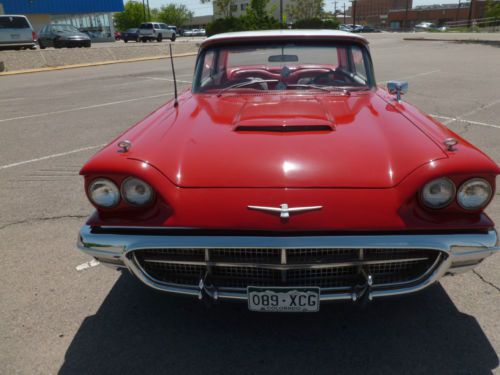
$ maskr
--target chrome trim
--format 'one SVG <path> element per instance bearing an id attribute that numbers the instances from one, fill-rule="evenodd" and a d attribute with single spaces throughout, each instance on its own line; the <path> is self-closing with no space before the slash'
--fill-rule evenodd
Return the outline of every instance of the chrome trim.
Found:
<path id="1" fill-rule="evenodd" d="M 297 213 L 323 209 L 321 208 L 324 206 L 318 206 L 296 207 L 289 207 L 287 203 L 282 203 L 279 208 L 275 207 L 263 206 L 248 205 L 247 207 L 250 209 L 275 213 L 280 213 L 280 218 L 284 219 L 288 219 L 291 213 Z"/>
<path id="2" fill-rule="evenodd" d="M 85 225 L 81 228 L 77 248 L 89 255 L 102 259 L 121 260 L 130 271 L 145 284 L 155 289 L 168 292 L 191 295 L 201 297 L 202 291 L 196 286 L 191 286 L 161 283 L 149 277 L 134 259 L 133 251 L 151 248 L 198 248 L 207 249 L 206 254 L 210 248 L 268 248 L 285 249 L 308 248 L 344 248 L 349 249 L 401 248 L 424 249 L 441 251 L 443 256 L 438 267 L 430 268 L 429 274 L 418 279 L 413 283 L 392 288 L 395 284 L 383 285 L 373 285 L 368 293 L 368 299 L 412 293 L 424 289 L 448 273 L 457 273 L 467 270 L 473 269 L 475 265 L 453 268 L 453 263 L 478 260 L 478 264 L 485 258 L 500 250 L 497 244 L 498 238 L 495 230 L 491 230 L 486 233 L 428 234 L 355 235 L 293 236 L 238 236 L 234 235 L 222 236 L 218 235 L 208 236 L 183 234 L 169 235 L 151 235 L 133 234 L 134 229 L 130 229 L 131 234 L 119 234 L 94 232 L 90 226 Z M 321 288 L 321 301 L 352 300 L 359 298 L 353 291 L 342 292 L 337 288 Z M 218 288 L 215 293 L 219 299 L 228 299 L 247 300 L 246 291 L 233 288 Z M 364 262 L 363 252 L 360 251 L 359 261 L 351 262 L 355 265 Z M 217 262 L 211 262 L 208 254 L 202 264 L 217 264 Z M 284 267 L 289 265 L 275 264 L 270 266 Z"/>
<path id="3" fill-rule="evenodd" d="M 383 260 L 363 261 L 353 261 L 329 263 L 314 263 L 306 264 L 302 263 L 298 264 L 272 264 L 260 263 L 238 262 L 222 262 L 211 261 L 207 262 L 203 261 L 175 260 L 156 259 L 152 258 L 148 259 L 142 259 L 146 262 L 173 264 L 182 264 L 200 266 L 210 266 L 233 267 L 263 268 L 267 269 L 280 270 L 309 269 L 318 269 L 338 267 L 348 267 L 365 265 L 384 264 L 425 260 L 429 257 L 421 257 L 419 258 L 407 258 Z"/>

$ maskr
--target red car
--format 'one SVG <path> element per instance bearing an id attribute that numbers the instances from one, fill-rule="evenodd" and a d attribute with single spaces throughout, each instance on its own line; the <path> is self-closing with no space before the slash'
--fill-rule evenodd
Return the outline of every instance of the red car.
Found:
<path id="1" fill-rule="evenodd" d="M 377 87 L 367 41 L 358 35 L 337 31 L 287 30 L 222 34 L 206 39 L 200 47 L 192 87 L 175 100 L 167 103 L 102 149 L 82 169 L 87 195 L 96 209 L 80 231 L 79 248 L 107 266 L 129 269 L 140 281 L 157 290 L 211 299 L 245 300 L 252 311 L 318 311 L 321 303 L 337 300 L 366 300 L 415 292 L 428 287 L 445 275 L 469 271 L 498 249 L 494 224 L 483 211 L 495 194 L 495 178 L 500 169 L 488 156 L 432 118 L 400 99 L 407 89 L 405 82 L 389 82 L 387 91 Z"/>

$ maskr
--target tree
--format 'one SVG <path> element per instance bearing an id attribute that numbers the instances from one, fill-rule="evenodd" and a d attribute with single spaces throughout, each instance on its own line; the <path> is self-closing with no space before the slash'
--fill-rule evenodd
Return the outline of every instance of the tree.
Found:
<path id="1" fill-rule="evenodd" d="M 232 17 L 232 8 L 234 4 L 235 0 L 200 0 L 200 2 L 204 4 L 212 2 L 220 13 L 224 15 L 224 17 Z"/>
<path id="2" fill-rule="evenodd" d="M 142 3 L 136 2 L 129 0 L 124 6 L 124 11 L 119 13 L 114 13 L 114 18 L 116 25 L 118 29 L 123 31 L 131 28 L 135 28 L 139 26 L 144 20 L 145 9 Z"/>
<path id="3" fill-rule="evenodd" d="M 500 19 L 500 2 L 496 1 L 488 0 L 486 2 L 486 7 L 485 16 L 487 17 L 491 17 L 496 19 Z"/>
<path id="4" fill-rule="evenodd" d="M 180 27 L 189 22 L 195 14 L 191 11 L 183 4 L 178 5 L 174 4 L 169 4 L 169 5 L 161 7 L 158 14 L 158 19 L 159 21 L 170 25 L 174 25 Z"/>
<path id="5" fill-rule="evenodd" d="M 241 17 L 245 26 L 247 30 L 258 30 L 279 28 L 279 23 L 272 15 L 273 9 L 269 9 L 269 4 L 270 0 L 251 0 L 250 5 L 247 9 L 246 14 Z"/>
<path id="6" fill-rule="evenodd" d="M 291 18 L 296 21 L 301 20 L 309 19 L 320 18 L 323 13 L 324 7 L 324 0 L 293 0 L 287 7 L 287 12 Z"/>

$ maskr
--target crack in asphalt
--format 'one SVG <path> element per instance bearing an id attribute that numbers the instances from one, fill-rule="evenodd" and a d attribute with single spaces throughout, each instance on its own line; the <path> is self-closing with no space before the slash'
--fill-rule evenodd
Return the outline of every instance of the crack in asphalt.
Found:
<path id="1" fill-rule="evenodd" d="M 482 282 L 487 284 L 494 288 L 498 291 L 500 292 L 500 287 L 497 286 L 493 283 L 487 280 L 479 273 L 475 270 L 473 270 L 473 272 Z"/>
<path id="2" fill-rule="evenodd" d="M 58 220 L 63 219 L 83 219 L 88 217 L 88 215 L 62 215 L 60 216 L 47 217 L 37 218 L 27 219 L 15 222 L 8 223 L 2 226 L 0 226 L 0 230 L 2 230 L 11 226 L 27 224 L 35 222 L 46 221 Z"/>
<path id="3" fill-rule="evenodd" d="M 464 126 L 464 130 L 463 130 L 457 134 L 462 135 L 463 135 L 467 133 L 470 129 L 470 127 L 474 124 L 470 123 L 466 123 Z M 466 121 L 465 119 L 464 121 Z"/>

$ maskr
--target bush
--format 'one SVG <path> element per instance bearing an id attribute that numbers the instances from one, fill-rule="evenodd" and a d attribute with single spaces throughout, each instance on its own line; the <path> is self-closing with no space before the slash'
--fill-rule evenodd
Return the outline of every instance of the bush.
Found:
<path id="1" fill-rule="evenodd" d="M 313 18 L 309 19 L 305 19 L 296 21 L 293 25 L 293 29 L 338 29 L 339 21 L 333 19 L 323 20 L 319 18 Z"/>
<path id="2" fill-rule="evenodd" d="M 266 30 L 279 28 L 279 22 L 275 19 L 271 17 L 256 17 L 252 14 L 248 14 L 237 18 L 235 17 L 230 17 L 217 19 L 209 23 L 206 27 L 207 36 L 211 36 L 217 34 L 227 32 L 257 30 Z"/>

